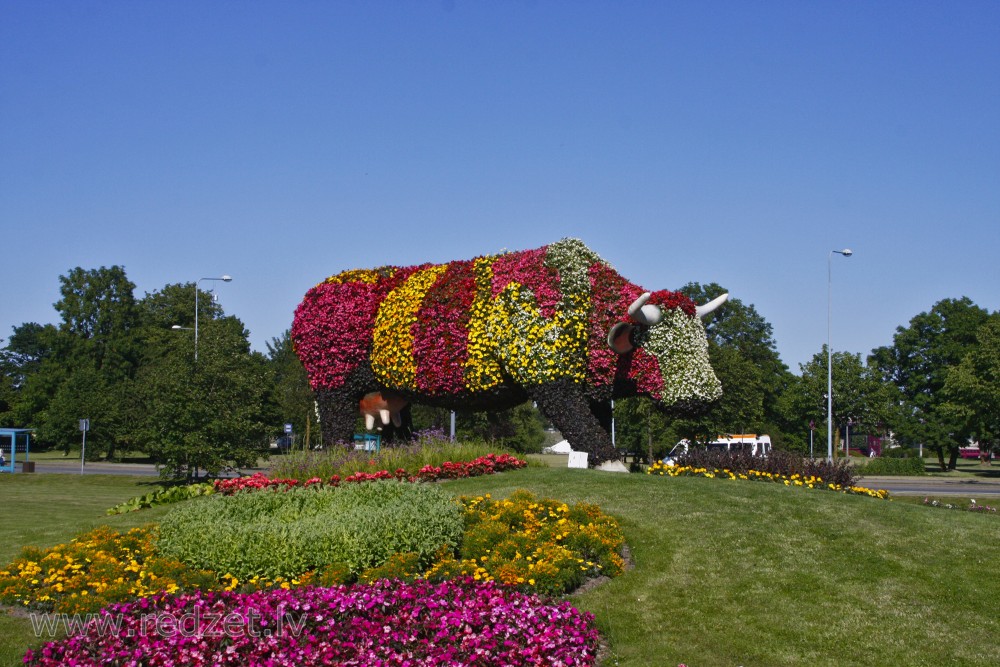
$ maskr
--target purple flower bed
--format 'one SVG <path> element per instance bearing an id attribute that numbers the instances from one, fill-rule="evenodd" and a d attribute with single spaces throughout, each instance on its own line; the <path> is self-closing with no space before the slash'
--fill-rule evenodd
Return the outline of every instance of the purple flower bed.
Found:
<path id="1" fill-rule="evenodd" d="M 411 584 L 385 580 L 371 584 L 329 588 L 311 587 L 241 593 L 229 592 L 199 592 L 181 595 L 162 595 L 108 607 L 87 623 L 86 630 L 25 654 L 25 665 L 113 665 L 122 667 L 189 665 L 352 665 L 362 667 L 416 666 L 511 667 L 521 666 L 588 667 L 595 665 L 598 637 L 591 614 L 578 611 L 565 602 L 556 604 L 490 582 L 450 581 L 434 584 L 422 580 Z"/>

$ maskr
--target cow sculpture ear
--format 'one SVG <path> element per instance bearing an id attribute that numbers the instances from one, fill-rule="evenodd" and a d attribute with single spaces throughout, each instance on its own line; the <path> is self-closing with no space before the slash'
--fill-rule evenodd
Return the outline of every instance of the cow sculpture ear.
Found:
<path id="1" fill-rule="evenodd" d="M 619 322 L 609 331 L 608 340 L 609 347 L 618 354 L 625 354 L 634 348 L 631 338 L 635 327 L 629 323 L 623 322 Z"/>

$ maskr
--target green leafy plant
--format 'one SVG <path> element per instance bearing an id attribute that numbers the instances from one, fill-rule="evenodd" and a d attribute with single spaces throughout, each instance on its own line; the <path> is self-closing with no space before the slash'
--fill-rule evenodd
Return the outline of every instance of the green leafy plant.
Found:
<path id="1" fill-rule="evenodd" d="M 437 485 L 417 485 L 394 481 L 381 481 L 340 487 L 295 488 L 281 492 L 243 492 L 230 496 L 215 495 L 179 506 L 162 519 L 159 545 L 163 553 L 196 567 L 211 569 L 240 579 L 292 577 L 339 562 L 356 574 L 385 563 L 395 553 L 414 552 L 424 564 L 443 546 L 457 547 L 462 531 L 461 507 Z"/>
<path id="2" fill-rule="evenodd" d="M 198 497 L 215 493 L 214 484 L 206 482 L 157 489 L 141 496 L 134 497 L 107 510 L 108 515 L 122 514 L 164 504 L 170 504 Z"/>

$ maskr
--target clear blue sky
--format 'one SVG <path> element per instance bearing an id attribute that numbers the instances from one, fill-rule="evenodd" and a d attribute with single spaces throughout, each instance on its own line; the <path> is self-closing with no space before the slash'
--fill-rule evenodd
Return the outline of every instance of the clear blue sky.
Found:
<path id="1" fill-rule="evenodd" d="M 677 288 L 691 281 L 720 283 L 770 321 L 782 358 L 794 372 L 827 342 L 827 252 L 852 247 L 852 258 L 833 257 L 833 348 L 864 353 L 891 342 L 895 328 L 943 298 L 967 296 L 993 312 L 1000 299 L 1000 1 L 853 1 L 445 2 L 0 1 L 0 247 L 4 253 L 0 297 L 0 338 L 21 322 L 57 322 L 58 276 L 73 268 L 124 265 L 140 296 L 168 284 L 231 273 L 234 282 L 219 287 L 220 305 L 246 323 L 256 350 L 290 326 L 294 309 L 307 288 L 343 268 L 445 261 L 579 237 L 635 282 L 651 289 Z"/>

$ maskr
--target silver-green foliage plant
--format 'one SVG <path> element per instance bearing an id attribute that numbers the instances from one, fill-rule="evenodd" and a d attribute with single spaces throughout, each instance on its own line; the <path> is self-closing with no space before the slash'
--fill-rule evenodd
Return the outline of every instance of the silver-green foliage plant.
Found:
<path id="1" fill-rule="evenodd" d="M 206 482 L 166 488 L 159 488 L 146 494 L 134 497 L 107 510 L 108 515 L 122 514 L 164 504 L 169 504 L 183 501 L 200 496 L 215 494 L 214 484 Z"/>
<path id="2" fill-rule="evenodd" d="M 439 486 L 382 481 L 336 487 L 296 488 L 285 491 L 240 492 L 231 496 L 216 495 L 180 506 L 169 513 L 161 522 L 159 545 L 161 552 L 196 567 L 230 574 L 241 579 L 291 577 L 332 564 L 344 564 L 356 575 L 366 569 L 382 565 L 395 553 L 415 552 L 424 564 L 442 547 L 452 549 L 459 544 L 463 528 L 461 507 Z"/>

